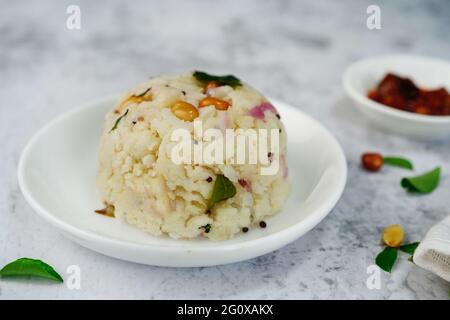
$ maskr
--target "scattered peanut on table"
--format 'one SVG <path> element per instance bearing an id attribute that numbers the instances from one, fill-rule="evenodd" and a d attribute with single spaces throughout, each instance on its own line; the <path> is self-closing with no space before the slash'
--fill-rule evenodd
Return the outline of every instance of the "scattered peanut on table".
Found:
<path id="1" fill-rule="evenodd" d="M 383 236 L 383 240 L 386 245 L 390 247 L 396 248 L 400 246 L 402 244 L 404 237 L 404 232 L 403 228 L 399 225 L 398 224 L 394 224 L 389 226 L 384 229 Z"/>
<path id="2" fill-rule="evenodd" d="M 361 159 L 363 167 L 367 170 L 370 171 L 374 172 L 380 170 L 384 163 L 384 160 L 381 154 L 375 153 L 367 153 L 363 154 Z"/>

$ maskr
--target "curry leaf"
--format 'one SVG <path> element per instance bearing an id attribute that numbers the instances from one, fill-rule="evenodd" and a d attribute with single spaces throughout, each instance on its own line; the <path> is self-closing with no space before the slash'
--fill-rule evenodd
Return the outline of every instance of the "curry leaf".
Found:
<path id="1" fill-rule="evenodd" d="M 3 267 L 0 271 L 0 277 L 22 277 L 27 276 L 44 278 L 60 282 L 63 282 L 63 278 L 49 265 L 41 260 L 37 260 L 28 258 L 20 258 L 10 263 Z"/>
<path id="2" fill-rule="evenodd" d="M 209 233 L 211 229 L 211 224 L 207 224 L 203 226 L 198 227 L 200 228 L 198 229 L 204 229 L 205 233 Z"/>
<path id="3" fill-rule="evenodd" d="M 208 207 L 211 208 L 217 203 L 226 199 L 231 198 L 236 194 L 236 189 L 232 182 L 226 177 L 223 175 L 218 175 L 215 181 L 212 192 L 211 198 L 210 198 L 208 203 Z"/>
<path id="4" fill-rule="evenodd" d="M 145 90 L 145 91 L 140 94 L 136 95 L 133 96 L 137 97 L 144 97 L 147 93 L 151 91 L 152 88 L 151 87 Z"/>
<path id="5" fill-rule="evenodd" d="M 384 164 L 393 166 L 400 167 L 406 169 L 413 170 L 413 164 L 407 159 L 399 157 L 385 156 L 384 158 L 383 156 Z"/>
<path id="6" fill-rule="evenodd" d="M 421 242 L 415 242 L 413 243 L 405 244 L 399 247 L 399 251 L 400 250 L 411 255 L 414 255 L 416 249 L 420 243 Z"/>
<path id="7" fill-rule="evenodd" d="M 212 81 L 219 83 L 219 85 L 228 85 L 234 88 L 242 85 L 241 81 L 239 79 L 232 75 L 217 76 L 209 74 L 205 72 L 200 71 L 196 71 L 192 74 L 197 80 L 205 84 Z"/>
<path id="8" fill-rule="evenodd" d="M 391 272 L 392 268 L 396 261 L 398 253 L 396 248 L 388 247 L 386 247 L 383 251 L 378 254 L 375 260 L 376 264 L 382 269 L 387 272 Z"/>
<path id="9" fill-rule="evenodd" d="M 126 112 L 117 119 L 114 125 L 109 132 L 111 132 L 116 129 L 119 123 L 122 119 L 123 118 L 128 114 L 129 109 L 127 109 Z"/>
<path id="10" fill-rule="evenodd" d="M 410 192 L 425 193 L 430 193 L 435 190 L 439 183 L 440 177 L 441 167 L 436 167 L 436 168 L 422 175 L 414 177 L 406 177 L 401 180 L 401 186 Z"/>

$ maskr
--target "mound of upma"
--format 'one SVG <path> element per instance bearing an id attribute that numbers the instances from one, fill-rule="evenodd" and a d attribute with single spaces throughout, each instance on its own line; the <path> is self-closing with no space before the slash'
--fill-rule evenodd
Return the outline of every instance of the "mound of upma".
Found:
<path id="1" fill-rule="evenodd" d="M 101 197 L 109 209 L 113 208 L 114 216 L 152 235 L 168 234 L 171 238 L 193 238 L 202 236 L 215 240 L 228 239 L 241 232 L 246 232 L 255 227 L 267 227 L 264 219 L 280 211 L 288 196 L 289 189 L 286 148 L 286 133 L 276 108 L 260 93 L 233 76 L 215 76 L 199 71 L 186 74 L 152 78 L 124 95 L 106 116 L 103 133 L 100 144 L 97 186 Z M 269 133 L 257 137 L 267 137 L 266 149 L 259 147 L 249 132 L 259 133 L 265 131 Z M 243 132 L 248 134 L 239 142 L 249 142 L 239 148 L 238 137 Z M 248 160 L 257 154 L 257 162 Z"/>

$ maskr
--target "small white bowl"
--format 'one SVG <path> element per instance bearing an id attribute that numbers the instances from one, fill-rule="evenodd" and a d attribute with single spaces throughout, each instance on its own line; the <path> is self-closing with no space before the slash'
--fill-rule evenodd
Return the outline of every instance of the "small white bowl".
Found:
<path id="1" fill-rule="evenodd" d="M 441 139 L 450 137 L 450 116 L 430 116 L 417 114 L 395 109 L 376 102 L 367 97 L 368 91 L 376 87 L 385 75 L 390 72 L 401 76 L 410 78 L 419 88 L 433 89 L 444 86 L 450 92 L 450 63 L 443 60 L 410 55 L 388 55 L 379 57 L 370 58 L 359 61 L 349 66 L 344 73 L 342 81 L 344 89 L 350 98 L 354 100 L 356 106 L 377 125 L 390 131 L 413 137 L 427 139 Z"/>
<path id="2" fill-rule="evenodd" d="M 117 98 L 108 98 L 69 112 L 49 123 L 32 138 L 21 155 L 18 170 L 19 185 L 27 201 L 40 216 L 69 238 L 81 245 L 104 254 L 125 260 L 152 265 L 178 267 L 207 266 L 230 263 L 252 258 L 275 250 L 295 240 L 313 228 L 331 211 L 343 192 L 347 175 L 346 161 L 341 147 L 332 135 L 317 122 L 300 111 L 284 103 L 273 101 L 280 113 L 285 125 L 288 137 L 289 174 L 292 187 L 292 192 L 282 212 L 267 220 L 267 229 L 255 228 L 244 234 L 238 234 L 234 239 L 214 242 L 205 239 L 175 240 L 165 236 L 157 237 L 151 236 L 120 220 L 106 217 L 93 212 L 102 206 L 95 189 L 98 145 L 106 112 L 115 104 Z"/>

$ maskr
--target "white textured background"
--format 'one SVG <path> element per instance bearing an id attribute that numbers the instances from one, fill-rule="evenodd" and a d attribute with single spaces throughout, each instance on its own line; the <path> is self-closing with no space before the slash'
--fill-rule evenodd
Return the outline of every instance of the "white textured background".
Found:
<path id="1" fill-rule="evenodd" d="M 382 227 L 391 223 L 402 223 L 410 241 L 420 240 L 431 225 L 450 213 L 450 150 L 449 143 L 419 143 L 378 131 L 353 110 L 340 85 L 341 73 L 349 63 L 363 57 L 387 53 L 414 53 L 450 59 L 450 2 L 442 1 L 242 1 L 11 1 L 0 1 L 0 266 L 23 255 L 44 259 L 63 272 L 71 264 L 80 265 L 82 272 L 82 289 L 78 291 L 40 281 L 0 281 L 0 298 L 163 298 L 167 299 L 220 298 L 399 298 L 448 299 L 449 284 L 408 262 L 403 254 L 392 275 L 382 274 L 382 290 L 368 290 L 365 285 L 366 268 L 380 249 L 379 240 Z M 151 75 L 184 72 L 195 68 L 238 75 L 267 94 L 297 105 L 332 130 L 344 147 L 349 162 L 349 178 L 346 190 L 339 204 L 321 224 L 301 239 L 273 253 L 246 262 L 211 268 L 176 269 L 150 267 L 116 260 L 87 250 L 64 238 L 32 212 L 18 189 L 16 171 L 20 151 L 35 131 L 56 116 L 79 104 L 107 94 L 120 92 Z M 429 196 L 413 197 L 405 194 L 398 182 L 403 172 L 386 168 L 380 174 L 368 175 L 359 168 L 359 155 L 369 149 L 405 155 L 413 159 L 419 169 L 426 170 L 438 164 L 443 165 L 444 175 L 440 188 Z M 369 31 L 366 27 L 366 7 L 373 3 L 380 5 L 382 12 L 382 31 Z M 72 31 L 65 28 L 66 9 L 69 4 L 79 4 L 82 14 L 82 30 Z"/>

